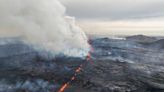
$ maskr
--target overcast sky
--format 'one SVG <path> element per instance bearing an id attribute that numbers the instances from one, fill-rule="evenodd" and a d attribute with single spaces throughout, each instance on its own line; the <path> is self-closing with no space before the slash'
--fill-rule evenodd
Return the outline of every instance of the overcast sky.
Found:
<path id="1" fill-rule="evenodd" d="M 114 34 L 119 32 L 121 34 L 131 33 L 132 34 L 144 34 L 146 33 L 150 35 L 164 35 L 164 0 L 61 0 L 62 3 L 66 6 L 67 12 L 68 15 L 76 17 L 77 20 L 84 30 L 90 33 L 103 33 Z M 129 30 L 128 32 L 125 30 Z"/>

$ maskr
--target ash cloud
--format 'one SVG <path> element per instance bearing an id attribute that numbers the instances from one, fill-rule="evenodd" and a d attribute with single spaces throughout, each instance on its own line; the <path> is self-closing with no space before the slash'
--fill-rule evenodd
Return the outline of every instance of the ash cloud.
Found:
<path id="1" fill-rule="evenodd" d="M 89 44 L 88 46 L 87 40 L 88 40 L 85 34 L 79 27 L 75 25 L 75 21 L 74 18 L 65 15 L 65 8 L 59 1 L 55 0 L 0 0 L 0 37 L 2 38 L 15 37 L 19 37 L 24 41 L 31 44 L 36 46 L 37 50 L 39 48 L 43 48 L 54 53 L 54 54 L 58 54 L 62 53 L 69 56 L 84 56 L 88 53 L 89 49 Z"/>

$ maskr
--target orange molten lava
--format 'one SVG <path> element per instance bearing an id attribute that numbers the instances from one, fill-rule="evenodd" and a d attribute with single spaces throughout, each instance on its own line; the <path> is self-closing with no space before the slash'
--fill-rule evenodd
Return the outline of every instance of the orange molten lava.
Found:
<path id="1" fill-rule="evenodd" d="M 70 81 L 69 81 L 63 85 L 62 86 L 59 90 L 58 92 L 64 92 L 67 87 L 69 86 L 72 81 L 74 81 L 78 73 L 82 70 L 83 64 L 82 64 L 75 70 L 75 74 L 71 77 Z M 92 61 L 91 60 L 91 52 L 95 51 L 94 50 L 90 45 L 90 50 L 91 50 L 88 54 L 86 58 L 86 60 L 91 62 L 92 63 L 94 62 Z"/>
<path id="2" fill-rule="evenodd" d="M 76 69 L 76 73 L 79 73 L 81 71 L 81 67 L 80 67 Z"/>
<path id="3" fill-rule="evenodd" d="M 69 83 L 65 83 L 60 89 L 58 92 L 64 92 L 64 91 L 69 85 Z"/>
<path id="4" fill-rule="evenodd" d="M 69 86 L 72 81 L 74 81 L 77 74 L 78 73 L 82 70 L 82 65 L 83 67 L 82 63 L 75 71 L 74 77 L 73 75 L 70 80 L 70 81 L 66 83 L 60 88 L 58 92 L 64 92 L 65 89 Z"/>
<path id="5" fill-rule="evenodd" d="M 74 75 L 71 79 L 71 80 L 75 80 L 75 79 Z"/>

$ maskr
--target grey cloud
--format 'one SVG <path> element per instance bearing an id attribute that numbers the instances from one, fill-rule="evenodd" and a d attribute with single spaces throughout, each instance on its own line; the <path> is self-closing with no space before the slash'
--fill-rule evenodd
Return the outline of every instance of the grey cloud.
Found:
<path id="1" fill-rule="evenodd" d="M 62 0 L 62 4 L 63 2 L 67 9 L 67 13 L 72 16 L 74 16 L 80 19 L 103 19 L 116 20 L 133 19 L 145 18 L 156 17 L 160 17 L 164 16 L 164 0 Z"/>

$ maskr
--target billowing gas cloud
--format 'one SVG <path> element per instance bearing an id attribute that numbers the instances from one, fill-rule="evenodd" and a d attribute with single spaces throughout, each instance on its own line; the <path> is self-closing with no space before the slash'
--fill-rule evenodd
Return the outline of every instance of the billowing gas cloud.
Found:
<path id="1" fill-rule="evenodd" d="M 62 53 L 69 56 L 84 56 L 88 53 L 89 49 L 89 46 L 87 42 L 87 38 L 84 32 L 77 26 L 75 24 L 74 18 L 66 16 L 65 13 L 65 8 L 61 3 L 56 0 L 0 0 L 0 37 L 20 37 L 23 41 L 27 42 L 36 46 L 39 46 L 36 48 L 43 48 L 56 54 L 58 54 Z"/>

